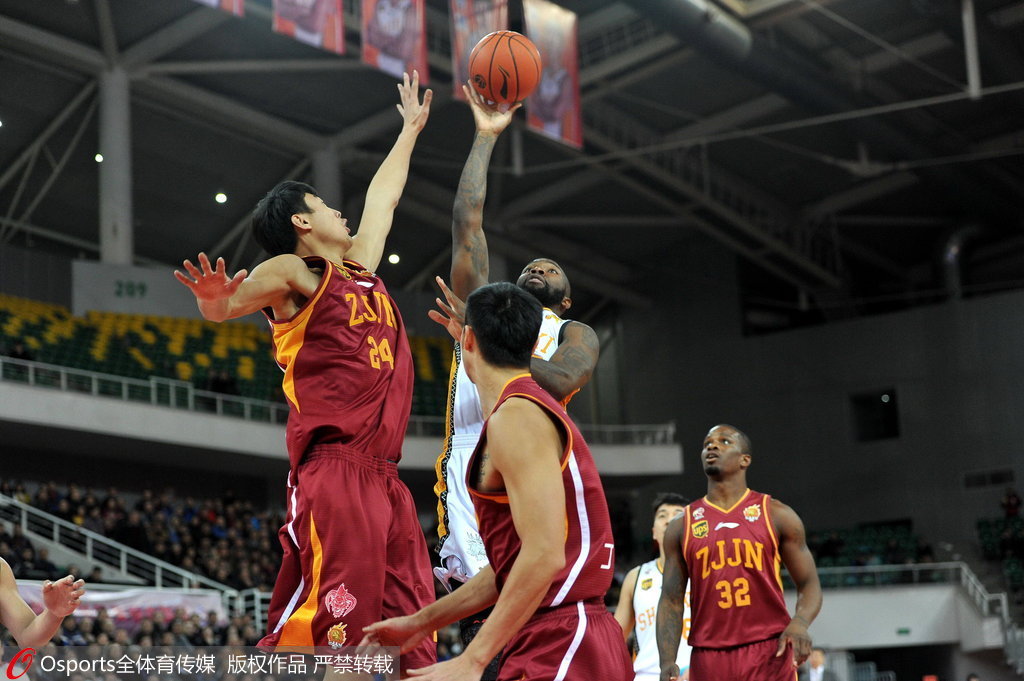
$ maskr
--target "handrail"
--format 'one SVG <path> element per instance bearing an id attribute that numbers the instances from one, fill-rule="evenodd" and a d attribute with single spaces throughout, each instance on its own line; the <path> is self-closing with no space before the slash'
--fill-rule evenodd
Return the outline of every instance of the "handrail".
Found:
<path id="1" fill-rule="evenodd" d="M 7 495 L 0 494 L 0 516 L 12 523 L 17 522 L 25 532 L 32 532 L 84 556 L 89 562 L 99 562 L 115 567 L 124 573 L 143 579 L 157 588 L 192 589 L 202 586 L 233 596 L 237 595 L 237 591 L 231 587 L 158 559 L 99 534 L 64 520 Z"/>
<path id="2" fill-rule="evenodd" d="M 817 571 L 823 586 L 837 588 L 871 586 L 896 586 L 908 584 L 958 584 L 963 587 L 969 597 L 983 615 L 999 617 L 1004 626 L 1010 624 L 1007 594 L 1003 593 L 990 594 L 965 562 L 953 562 L 866 566 L 818 567 Z"/>
<path id="3" fill-rule="evenodd" d="M 283 403 L 229 395 L 197 389 L 186 381 L 154 376 L 144 380 L 32 361 L 0 356 L 0 384 L 7 382 L 25 383 L 29 385 L 159 406 L 282 425 L 287 422 L 288 406 Z M 660 424 L 620 425 L 578 424 L 589 444 L 661 445 L 674 443 L 676 435 L 675 422 Z M 407 435 L 441 438 L 445 433 L 445 420 L 442 416 L 410 416 Z"/>

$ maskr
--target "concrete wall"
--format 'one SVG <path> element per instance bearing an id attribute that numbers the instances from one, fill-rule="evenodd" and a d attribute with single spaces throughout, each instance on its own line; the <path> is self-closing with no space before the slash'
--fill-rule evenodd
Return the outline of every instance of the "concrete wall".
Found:
<path id="1" fill-rule="evenodd" d="M 733 258 L 697 238 L 667 266 L 672 272 L 657 279 L 664 294 L 656 312 L 627 310 L 624 314 L 622 344 L 631 350 L 622 359 L 627 420 L 652 422 L 676 419 L 687 460 L 681 491 L 694 497 L 707 487 L 699 465 L 700 442 L 710 426 L 726 421 L 751 435 L 756 453 L 748 477 L 751 486 L 772 493 L 795 507 L 810 528 L 843 527 L 866 521 L 912 517 L 917 530 L 933 540 L 969 541 L 977 517 L 998 515 L 1002 488 L 964 490 L 965 472 L 1010 467 L 1020 479 L 1024 449 L 1024 353 L 1019 342 L 1024 335 L 1024 293 L 1016 292 L 763 336 L 742 337 Z M 849 396 L 859 391 L 893 387 L 897 392 L 901 437 L 866 443 L 854 441 Z"/>

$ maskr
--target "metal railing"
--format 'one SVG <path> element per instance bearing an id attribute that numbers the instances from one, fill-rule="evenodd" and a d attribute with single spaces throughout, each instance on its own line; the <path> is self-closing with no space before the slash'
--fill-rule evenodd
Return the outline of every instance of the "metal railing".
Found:
<path id="1" fill-rule="evenodd" d="M 287 422 L 288 404 L 228 395 L 196 389 L 188 382 L 154 376 L 144 380 L 0 356 L 0 383 L 10 382 L 132 402 L 282 425 Z M 626 425 L 606 425 L 578 424 L 589 444 L 651 445 L 675 443 L 675 422 L 662 424 Z M 425 437 L 443 437 L 446 429 L 444 417 L 433 416 L 411 416 L 407 429 L 407 435 Z"/>
<path id="2" fill-rule="evenodd" d="M 184 589 L 207 588 L 236 597 L 238 592 L 233 588 L 148 555 L 142 552 L 52 515 L 9 496 L 0 494 L 0 519 L 19 525 L 24 532 L 35 534 L 81 555 L 90 563 L 98 562 L 140 579 L 158 589 L 167 588 Z"/>
<path id="3" fill-rule="evenodd" d="M 959 584 L 982 615 L 997 617 L 1006 625 L 1010 624 L 1008 599 L 1005 593 L 989 593 L 966 563 L 960 562 L 935 563 L 817 568 L 823 588 L 870 587 L 935 584 Z"/>
<path id="4" fill-rule="evenodd" d="M 153 405 L 240 418 L 247 420 L 283 424 L 287 421 L 288 408 L 286 404 L 195 389 L 192 385 L 185 381 L 153 376 L 146 380 L 0 356 L 0 381 L 24 383 L 29 385 Z"/>
<path id="5" fill-rule="evenodd" d="M 244 590 L 238 593 L 235 599 L 234 606 L 234 611 L 238 614 L 247 614 L 252 616 L 252 620 L 258 632 L 263 631 L 267 620 L 267 614 L 271 596 L 271 592 L 262 591 L 258 589 L 253 588 Z"/>

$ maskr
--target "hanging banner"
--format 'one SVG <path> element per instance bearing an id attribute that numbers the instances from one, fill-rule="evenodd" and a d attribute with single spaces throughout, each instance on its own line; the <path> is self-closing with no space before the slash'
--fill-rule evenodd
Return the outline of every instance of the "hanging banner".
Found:
<path id="1" fill-rule="evenodd" d="M 468 64 L 470 52 L 483 36 L 495 31 L 508 29 L 508 9 L 507 0 L 450 0 L 453 95 L 456 99 L 466 101 L 461 87 L 468 81 Z"/>
<path id="2" fill-rule="evenodd" d="M 425 0 L 362 0 L 362 61 L 398 78 L 405 72 L 412 74 L 413 70 L 418 71 L 420 85 L 428 83 L 428 70 L 425 15 Z"/>
<path id="3" fill-rule="evenodd" d="M 344 54 L 345 50 L 344 17 L 342 11 L 342 0 L 273 0 L 273 31 L 292 37 L 301 42 L 338 54 Z"/>
<path id="4" fill-rule="evenodd" d="M 543 70 L 540 82 L 536 90 L 526 101 L 527 122 L 529 128 L 579 149 L 583 144 L 577 41 L 578 21 L 575 13 L 545 0 L 523 0 L 527 36 L 535 43 L 541 54 Z"/>
<path id="5" fill-rule="evenodd" d="M 228 12 L 240 17 L 244 16 L 244 0 L 194 0 L 201 4 Z"/>

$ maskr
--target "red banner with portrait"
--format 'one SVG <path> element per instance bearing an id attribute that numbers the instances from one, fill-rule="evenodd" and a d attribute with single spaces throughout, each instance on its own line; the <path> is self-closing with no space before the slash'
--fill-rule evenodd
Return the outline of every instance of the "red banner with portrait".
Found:
<path id="1" fill-rule="evenodd" d="M 420 84 L 428 83 L 428 69 L 425 14 L 425 0 L 362 0 L 362 61 L 398 78 L 405 72 L 412 74 L 413 70 L 419 71 Z"/>
<path id="2" fill-rule="evenodd" d="M 307 44 L 338 54 L 344 54 L 345 50 L 344 17 L 342 11 L 342 0 L 273 0 L 273 30 Z"/>
<path id="3" fill-rule="evenodd" d="M 545 0 L 523 0 L 527 36 L 535 43 L 541 54 L 543 70 L 540 82 L 536 90 L 526 101 L 527 124 L 529 128 L 579 149 L 583 144 L 577 40 L 578 24 L 577 14 Z"/>
<path id="4" fill-rule="evenodd" d="M 456 99 L 466 101 L 461 87 L 469 79 L 468 64 L 470 52 L 483 36 L 495 31 L 508 29 L 508 0 L 450 0 L 453 94 Z"/>
<path id="5" fill-rule="evenodd" d="M 240 17 L 244 16 L 244 0 L 194 0 L 201 4 L 228 12 Z"/>

